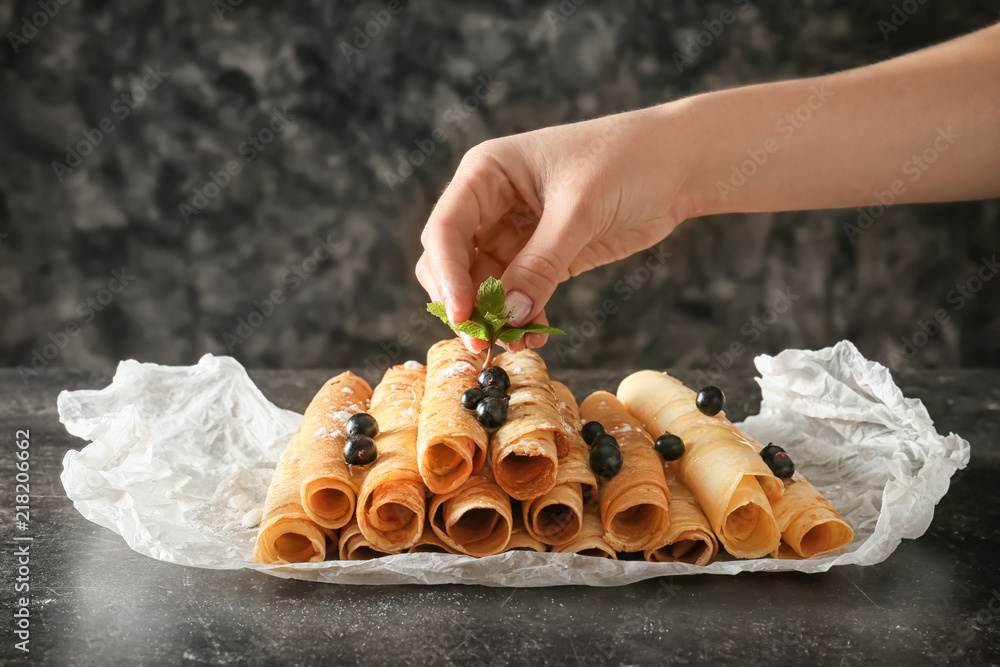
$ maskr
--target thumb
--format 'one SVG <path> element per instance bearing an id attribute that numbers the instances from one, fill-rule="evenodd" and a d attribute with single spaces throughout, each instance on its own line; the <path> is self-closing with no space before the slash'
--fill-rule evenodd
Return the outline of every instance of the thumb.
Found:
<path id="1" fill-rule="evenodd" d="M 575 219 L 566 207 L 554 205 L 546 207 L 535 231 L 523 248 L 510 263 L 501 278 L 506 290 L 507 305 L 514 310 L 510 323 L 514 326 L 521 326 L 532 321 L 542 310 L 558 285 L 570 277 L 569 267 L 586 242 L 582 234 L 574 233 Z"/>

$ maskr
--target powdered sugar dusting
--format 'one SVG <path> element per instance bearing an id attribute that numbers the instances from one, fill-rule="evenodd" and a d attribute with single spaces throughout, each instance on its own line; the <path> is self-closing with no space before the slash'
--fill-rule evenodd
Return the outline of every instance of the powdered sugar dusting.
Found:
<path id="1" fill-rule="evenodd" d="M 469 373 L 470 372 L 475 373 L 476 371 L 475 367 L 467 361 L 461 360 L 456 362 L 451 366 L 447 368 L 437 376 L 441 378 L 449 378 L 460 377 Z"/>
<path id="2" fill-rule="evenodd" d="M 352 416 L 352 414 L 344 410 L 342 410 L 332 414 L 333 418 L 344 422 L 348 421 Z"/>
<path id="3" fill-rule="evenodd" d="M 346 386 L 341 389 L 342 393 L 353 394 L 353 391 L 351 387 Z"/>
<path id="4" fill-rule="evenodd" d="M 407 360 L 403 365 L 404 368 L 408 370 L 420 370 L 423 368 L 423 364 L 414 360 Z"/>

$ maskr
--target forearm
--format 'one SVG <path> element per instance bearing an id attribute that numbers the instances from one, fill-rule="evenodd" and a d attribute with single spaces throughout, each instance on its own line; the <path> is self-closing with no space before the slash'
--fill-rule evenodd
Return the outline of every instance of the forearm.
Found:
<path id="1" fill-rule="evenodd" d="M 1000 26 L 995 26 L 917 53 L 867 67 L 821 77 L 745 87 L 697 96 L 675 106 L 689 128 L 686 151 L 694 163 L 688 176 L 693 214 L 811 209 L 862 206 L 891 197 L 893 203 L 964 200 L 1000 196 Z"/>

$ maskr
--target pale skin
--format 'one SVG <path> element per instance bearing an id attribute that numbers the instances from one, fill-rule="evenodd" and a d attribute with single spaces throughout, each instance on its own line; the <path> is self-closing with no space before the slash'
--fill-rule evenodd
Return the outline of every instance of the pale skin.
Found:
<path id="1" fill-rule="evenodd" d="M 1000 197 L 1000 24 L 957 39 L 881 63 L 830 75 L 711 92 L 650 108 L 486 141 L 467 152 L 421 233 L 424 250 L 415 274 L 433 300 L 443 300 L 453 323 L 470 318 L 477 287 L 489 275 L 501 277 L 514 310 L 512 323 L 547 322 L 544 308 L 559 282 L 655 245 L 686 219 L 721 213 L 776 211 L 869 206 L 890 193 L 894 204 Z M 545 344 L 547 335 L 533 333 L 507 347 L 513 351 Z M 487 343 L 461 335 L 470 350 L 483 350 Z"/>

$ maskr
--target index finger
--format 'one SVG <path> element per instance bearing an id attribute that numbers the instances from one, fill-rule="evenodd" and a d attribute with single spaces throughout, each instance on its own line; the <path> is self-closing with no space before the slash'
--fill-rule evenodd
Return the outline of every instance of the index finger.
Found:
<path id="1" fill-rule="evenodd" d="M 480 228 L 494 224 L 510 209 L 516 197 L 516 193 L 497 157 L 482 144 L 466 154 L 453 180 L 445 190 L 431 214 L 421 236 L 427 260 L 426 265 L 439 289 L 450 319 L 454 322 L 466 321 L 472 314 L 476 293 L 471 274 L 475 253 L 475 235 Z"/>

